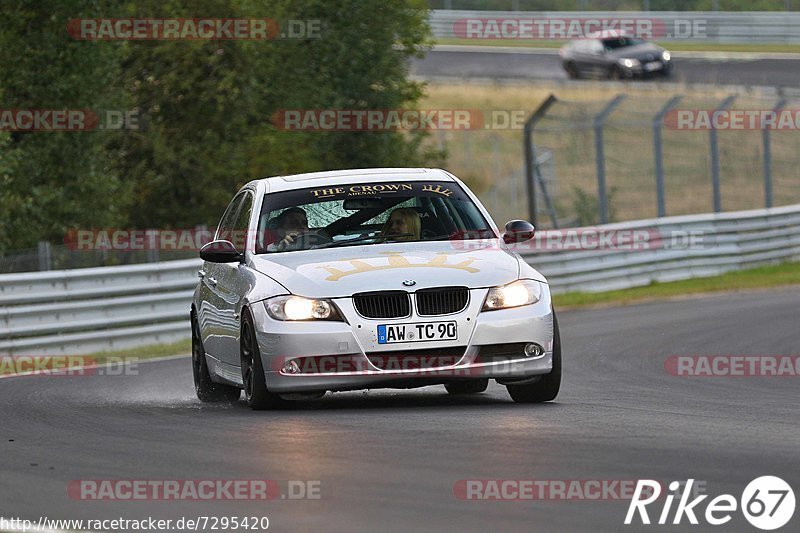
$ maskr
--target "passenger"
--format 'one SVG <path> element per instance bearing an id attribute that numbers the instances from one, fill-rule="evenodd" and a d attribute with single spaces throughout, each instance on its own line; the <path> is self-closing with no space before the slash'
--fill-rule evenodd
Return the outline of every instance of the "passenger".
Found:
<path id="1" fill-rule="evenodd" d="M 385 237 L 387 241 L 399 242 L 400 241 L 414 241 L 420 239 L 421 227 L 420 217 L 415 209 L 411 208 L 399 208 L 392 211 L 381 232 L 381 237 Z M 398 236 L 395 238 L 391 237 L 394 235 Z"/>

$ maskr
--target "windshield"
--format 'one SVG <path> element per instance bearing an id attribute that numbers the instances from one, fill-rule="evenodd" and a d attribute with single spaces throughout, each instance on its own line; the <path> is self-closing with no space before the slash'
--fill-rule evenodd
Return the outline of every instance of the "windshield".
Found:
<path id="1" fill-rule="evenodd" d="M 618 37 L 620 38 L 603 39 L 603 45 L 606 51 L 612 51 L 621 48 L 639 45 L 645 42 L 639 39 L 623 37 Z"/>
<path id="2" fill-rule="evenodd" d="M 460 240 L 496 237 L 488 222 L 470 198 L 457 183 L 440 181 L 422 182 L 413 181 L 340 184 L 267 194 L 260 214 L 255 253 L 268 253 L 358 245 L 378 245 L 388 243 L 455 239 Z"/>

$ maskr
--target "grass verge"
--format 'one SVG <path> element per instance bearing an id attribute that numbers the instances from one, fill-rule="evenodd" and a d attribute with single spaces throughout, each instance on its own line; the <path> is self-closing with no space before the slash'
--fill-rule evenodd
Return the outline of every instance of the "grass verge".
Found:
<path id="1" fill-rule="evenodd" d="M 795 285 L 800 285 L 800 262 L 788 262 L 779 264 L 732 272 L 716 276 L 661 283 L 627 289 L 593 293 L 575 292 L 554 295 L 554 301 L 558 309 L 577 308 L 604 305 L 620 305 L 697 294 L 734 291 Z"/>
<path id="2" fill-rule="evenodd" d="M 189 354 L 191 353 L 191 339 L 185 339 L 185 340 L 164 344 L 146 345 L 138 347 L 120 350 L 96 352 L 87 356 L 94 359 L 99 365 L 109 361 L 117 361 L 120 359 L 148 359 L 167 356 Z"/>
<path id="3" fill-rule="evenodd" d="M 147 345 L 121 350 L 108 350 L 85 355 L 54 356 L 50 358 L 46 356 L 34 356 L 36 361 L 29 361 L 31 355 L 23 358 L 15 357 L 0 357 L 0 376 L 27 372 L 31 370 L 30 364 L 40 364 L 51 370 L 65 370 L 74 366 L 101 365 L 111 363 L 122 364 L 126 361 L 132 362 L 167 356 L 189 354 L 191 350 L 191 340 L 188 339 L 171 343 Z"/>

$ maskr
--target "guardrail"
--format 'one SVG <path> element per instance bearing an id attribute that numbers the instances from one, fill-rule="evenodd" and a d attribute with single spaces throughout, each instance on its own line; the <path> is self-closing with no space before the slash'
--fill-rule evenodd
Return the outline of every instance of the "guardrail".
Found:
<path id="1" fill-rule="evenodd" d="M 800 259 L 800 205 L 726 213 L 678 216 L 603 225 L 595 228 L 607 234 L 615 231 L 642 230 L 658 238 L 640 249 L 593 249 L 527 254 L 522 256 L 547 277 L 554 293 L 579 291 L 592 292 L 627 288 L 661 282 L 716 275 L 726 272 L 766 264 Z"/>
<path id="2" fill-rule="evenodd" d="M 197 259 L 127 266 L 94 268 L 0 275 L 0 354 L 82 354 L 141 345 L 171 342 L 189 337 L 188 312 L 192 294 L 197 281 L 197 272 L 203 261 Z"/>
<path id="3" fill-rule="evenodd" d="M 455 31 L 457 21 L 461 21 L 459 28 L 465 29 L 467 19 L 478 20 L 499 19 L 535 19 L 538 23 L 544 20 L 593 21 L 600 19 L 653 21 L 652 39 L 659 41 L 688 41 L 716 43 L 779 44 L 800 44 L 800 12 L 695 12 L 637 11 L 633 12 L 617 11 L 602 12 L 598 11 L 575 12 L 483 11 L 459 10 L 432 10 L 428 20 L 435 38 L 464 38 Z M 504 30 L 487 26 L 489 36 Z M 557 32 L 568 31 L 557 26 L 552 28 Z M 475 39 L 476 45 L 487 39 Z M 563 33 L 568 36 L 573 34 Z"/>
<path id="4" fill-rule="evenodd" d="M 189 337 L 188 314 L 192 291 L 197 282 L 197 270 L 202 264 L 199 258 L 142 265 L 0 275 L 0 354 L 78 354 L 179 340 Z M 554 293 L 569 291 L 599 291 L 645 285 L 655 281 L 668 281 L 711 275 L 768 263 L 800 259 L 800 209 L 799 205 L 719 214 L 689 215 L 603 225 L 593 229 L 604 232 L 643 230 L 667 240 L 656 240 L 643 249 L 618 250 L 594 249 L 524 253 L 523 257 L 547 276 Z M 676 234 L 695 238 L 692 246 L 675 248 L 666 241 Z"/>

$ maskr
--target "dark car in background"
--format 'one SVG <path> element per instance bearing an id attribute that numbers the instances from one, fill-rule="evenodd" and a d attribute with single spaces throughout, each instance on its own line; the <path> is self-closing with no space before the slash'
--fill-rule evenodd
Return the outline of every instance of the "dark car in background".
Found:
<path id="1" fill-rule="evenodd" d="M 673 69 L 670 52 L 652 43 L 617 32 L 610 31 L 590 35 L 583 39 L 572 41 L 559 50 L 564 70 L 571 79 L 588 78 L 627 79 L 657 76 L 669 76 Z"/>

